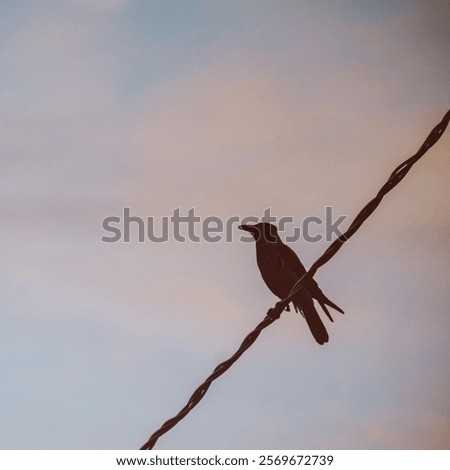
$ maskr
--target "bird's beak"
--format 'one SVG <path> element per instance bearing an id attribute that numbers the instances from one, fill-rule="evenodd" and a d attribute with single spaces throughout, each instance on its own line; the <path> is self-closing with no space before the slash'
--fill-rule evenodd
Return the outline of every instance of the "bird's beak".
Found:
<path id="1" fill-rule="evenodd" d="M 253 237 L 256 240 L 259 235 L 259 232 L 257 228 L 253 225 L 242 225 L 238 227 L 240 229 L 249 232 Z"/>

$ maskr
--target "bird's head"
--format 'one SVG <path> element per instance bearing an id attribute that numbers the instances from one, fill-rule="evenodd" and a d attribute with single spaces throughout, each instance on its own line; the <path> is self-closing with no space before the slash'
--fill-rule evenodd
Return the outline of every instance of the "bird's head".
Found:
<path id="1" fill-rule="evenodd" d="M 244 230 L 252 234 L 256 242 L 260 240 L 267 242 L 277 242 L 278 238 L 278 235 L 276 226 L 272 224 L 264 222 L 256 224 L 250 224 L 242 225 L 237 228 Z"/>

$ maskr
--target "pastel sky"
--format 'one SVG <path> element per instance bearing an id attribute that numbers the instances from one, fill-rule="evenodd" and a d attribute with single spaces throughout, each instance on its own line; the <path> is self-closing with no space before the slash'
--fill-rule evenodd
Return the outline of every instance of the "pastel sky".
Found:
<path id="1" fill-rule="evenodd" d="M 378 190 L 395 167 L 416 151 L 450 106 L 450 8 L 447 0 L 313 1 L 106 0 L 34 1 L 17 0 L 0 2 L 1 138 L 0 370 L 2 379 L 0 407 L 0 449 L 136 449 L 167 419 L 176 414 L 218 363 L 230 356 L 276 300 L 262 282 L 256 265 L 254 245 L 241 242 L 235 225 L 232 242 L 138 243 L 136 230 L 130 243 L 103 243 L 102 220 L 109 216 L 121 216 L 125 206 L 136 216 L 159 218 L 194 208 L 199 217 L 261 216 L 268 207 L 276 217 L 322 217 L 328 205 L 336 216 L 348 215 L 344 228 Z M 325 292 L 347 312 L 327 325 L 331 341 L 324 347 L 316 345 L 302 318 L 287 311 L 211 389 L 191 414 L 158 441 L 157 449 L 448 449 L 450 445 L 450 209 L 449 131 L 388 197 L 357 234 L 315 277 Z M 301 239 L 290 245 L 309 267 L 330 242 L 309 243 Z"/>

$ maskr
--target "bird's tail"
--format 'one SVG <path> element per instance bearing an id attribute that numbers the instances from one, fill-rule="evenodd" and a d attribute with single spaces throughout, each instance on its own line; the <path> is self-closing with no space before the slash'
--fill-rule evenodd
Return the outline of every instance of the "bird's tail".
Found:
<path id="1" fill-rule="evenodd" d="M 314 303 L 310 293 L 307 290 L 303 289 L 295 295 L 293 299 L 294 306 L 302 312 L 311 331 L 317 343 L 322 345 L 328 342 L 329 338 L 327 331 L 314 305 Z"/>
<path id="2" fill-rule="evenodd" d="M 329 299 L 328 299 L 315 281 L 313 280 L 308 286 L 308 290 L 309 290 L 313 298 L 315 298 L 319 303 L 321 307 L 328 317 L 332 322 L 334 321 L 327 307 L 328 306 L 336 310 L 342 314 L 344 314 L 344 312 L 340 307 L 335 304 Z"/>

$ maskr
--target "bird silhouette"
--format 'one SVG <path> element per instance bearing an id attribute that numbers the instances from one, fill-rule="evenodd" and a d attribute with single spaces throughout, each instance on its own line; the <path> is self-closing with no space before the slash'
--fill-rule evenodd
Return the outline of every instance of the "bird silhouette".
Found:
<path id="1" fill-rule="evenodd" d="M 296 254 L 290 247 L 283 243 L 278 234 L 277 228 L 269 223 L 259 223 L 254 225 L 242 225 L 238 228 L 249 232 L 255 240 L 257 264 L 263 279 L 270 291 L 281 299 L 287 298 L 294 284 L 307 272 Z M 292 300 L 295 310 L 303 315 L 317 343 L 322 344 L 328 342 L 329 338 L 327 331 L 315 307 L 313 299 L 316 299 L 330 320 L 334 321 L 327 307 L 328 306 L 344 314 L 343 310 L 326 297 L 315 280 L 310 277 L 301 290 L 295 294 Z"/>

